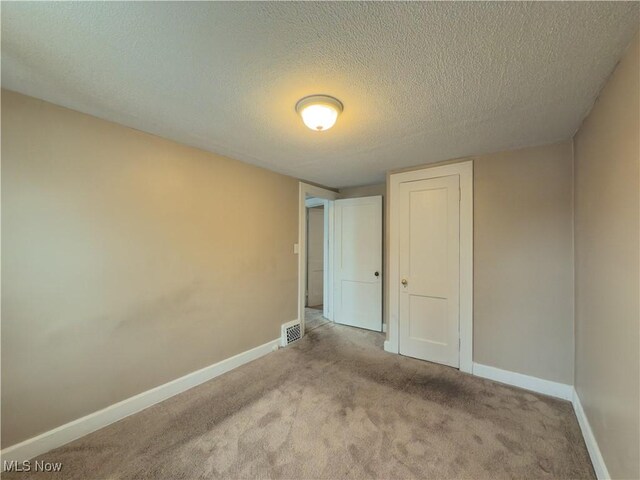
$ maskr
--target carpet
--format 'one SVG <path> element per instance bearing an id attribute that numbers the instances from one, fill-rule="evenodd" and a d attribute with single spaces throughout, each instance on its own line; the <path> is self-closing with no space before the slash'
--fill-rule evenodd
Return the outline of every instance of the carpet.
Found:
<path id="1" fill-rule="evenodd" d="M 305 307 L 305 326 L 306 332 L 308 332 L 323 325 L 332 322 L 323 316 L 322 306 L 318 307 Z"/>
<path id="2" fill-rule="evenodd" d="M 313 330 L 300 341 L 44 455 L 37 459 L 64 463 L 61 473 L 3 474 L 3 478 L 127 479 L 262 478 L 312 479 L 371 478 L 489 479 L 596 478 L 570 403 L 464 374 L 454 369 L 383 352 L 383 334 L 329 323 Z"/>

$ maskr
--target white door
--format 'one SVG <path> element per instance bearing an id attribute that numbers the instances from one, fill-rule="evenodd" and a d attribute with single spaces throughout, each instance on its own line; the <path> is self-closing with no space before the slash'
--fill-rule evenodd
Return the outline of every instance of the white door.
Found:
<path id="1" fill-rule="evenodd" d="M 307 253 L 307 306 L 318 306 L 323 304 L 324 262 L 324 207 L 308 208 Z"/>
<path id="2" fill-rule="evenodd" d="M 459 252 L 460 184 L 458 174 L 430 179 L 401 183 L 399 191 L 399 270 L 400 276 L 399 291 L 399 352 L 404 355 L 452 366 L 459 367 Z"/>
<path id="3" fill-rule="evenodd" d="M 334 321 L 343 324 L 378 331 L 382 329 L 382 196 L 338 200 L 334 202 L 335 241 L 334 256 Z"/>

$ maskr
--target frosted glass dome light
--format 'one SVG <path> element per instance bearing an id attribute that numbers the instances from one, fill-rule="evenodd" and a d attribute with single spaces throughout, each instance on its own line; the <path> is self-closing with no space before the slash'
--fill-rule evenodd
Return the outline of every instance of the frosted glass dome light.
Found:
<path id="1" fill-rule="evenodd" d="M 324 131 L 330 129 L 335 123 L 339 115 L 343 110 L 343 106 L 341 102 L 333 97 L 322 95 L 314 95 L 305 97 L 298 101 L 296 105 L 296 110 L 300 115 L 306 126 L 312 130 L 317 131 Z"/>

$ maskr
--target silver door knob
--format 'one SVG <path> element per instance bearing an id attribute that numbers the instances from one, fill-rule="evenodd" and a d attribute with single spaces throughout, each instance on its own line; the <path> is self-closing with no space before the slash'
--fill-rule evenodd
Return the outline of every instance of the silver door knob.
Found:
<path id="1" fill-rule="evenodd" d="M 406 279 L 402 279 L 401 281 L 402 285 L 406 288 L 408 284 L 408 281 Z"/>

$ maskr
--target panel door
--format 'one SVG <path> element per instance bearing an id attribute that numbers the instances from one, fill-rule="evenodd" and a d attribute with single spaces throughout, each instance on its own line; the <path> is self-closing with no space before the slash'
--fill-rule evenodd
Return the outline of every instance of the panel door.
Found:
<path id="1" fill-rule="evenodd" d="M 400 188 L 399 230 L 400 266 L 398 283 L 399 293 L 399 350 L 401 354 L 456 367 L 459 367 L 459 248 L 460 187 L 458 174 L 437 178 L 401 183 Z"/>
<path id="2" fill-rule="evenodd" d="M 336 200 L 335 204 L 334 293 L 334 322 L 377 331 L 382 331 L 382 196 L 373 196 L 363 198 Z"/>

